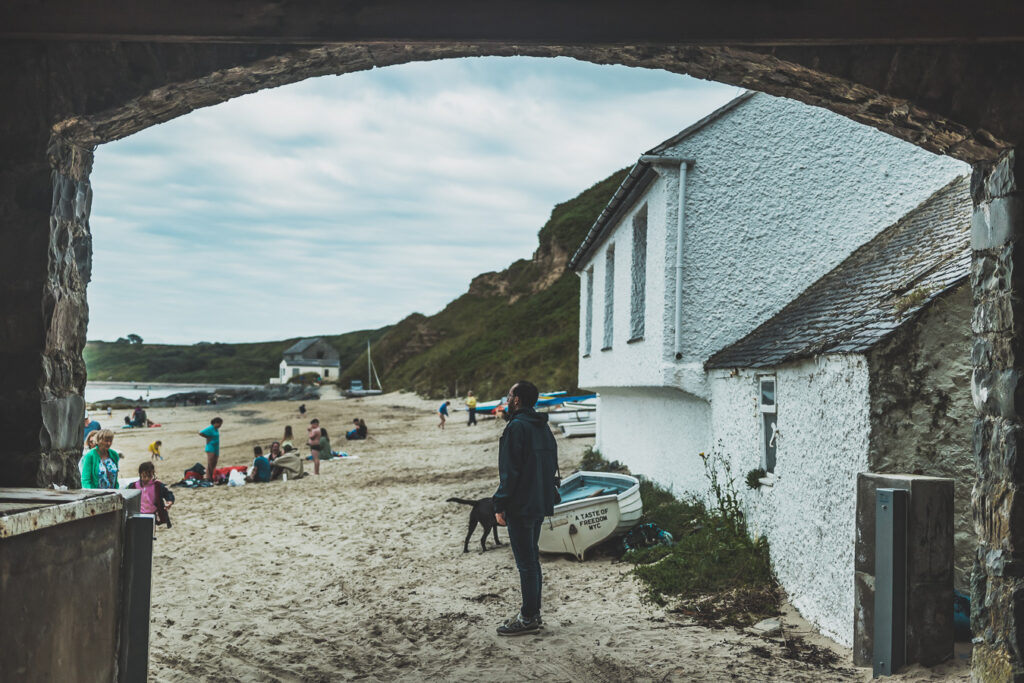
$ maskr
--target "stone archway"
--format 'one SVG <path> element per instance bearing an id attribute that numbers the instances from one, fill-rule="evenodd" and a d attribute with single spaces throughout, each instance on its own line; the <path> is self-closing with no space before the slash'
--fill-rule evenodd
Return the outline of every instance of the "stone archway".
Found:
<path id="1" fill-rule="evenodd" d="M 22 65 L 0 76 L 5 98 L 0 144 L 7 153 L 0 161 L 0 217 L 5 243 L 0 260 L 0 426 L 10 438 L 0 454 L 0 485 L 47 486 L 53 483 L 76 484 L 85 367 L 81 357 L 88 311 L 85 296 L 91 265 L 89 173 L 95 146 L 237 95 L 324 74 L 336 74 L 413 61 L 484 55 L 568 56 L 595 62 L 659 68 L 756 89 L 824 107 L 934 151 L 975 163 L 974 195 L 977 208 L 972 275 L 975 296 L 974 384 L 980 412 L 975 433 L 975 454 L 979 464 L 974 506 L 980 541 L 974 591 L 976 627 L 985 641 L 975 650 L 974 671 L 981 680 L 1024 680 L 1024 635 L 1018 632 L 1024 537 L 1024 470 L 1017 457 L 1022 431 L 1024 361 L 1019 358 L 1024 332 L 1018 321 L 1022 291 L 1017 243 L 1024 230 L 1015 148 L 1024 140 L 1024 120 L 1016 115 L 1024 101 L 1024 78 L 1014 70 L 1024 52 L 1019 42 L 978 45 L 750 45 L 746 47 L 588 43 L 355 42 L 306 47 L 268 44 L 219 44 L 184 42 L 49 42 L 14 39 L 0 46 L 5 63 Z"/>

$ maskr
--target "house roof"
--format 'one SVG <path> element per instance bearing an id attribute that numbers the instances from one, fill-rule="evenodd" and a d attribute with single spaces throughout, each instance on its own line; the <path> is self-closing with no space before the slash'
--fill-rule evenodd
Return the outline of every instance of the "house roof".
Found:
<path id="1" fill-rule="evenodd" d="M 651 163 L 640 160 L 631 169 L 591 227 L 584 239 L 568 263 L 570 269 L 577 270 L 600 245 L 618 222 L 621 217 L 635 202 L 657 176 Z M 642 155 L 660 156 L 669 149 L 755 95 L 754 91 L 747 91 Z"/>
<path id="2" fill-rule="evenodd" d="M 284 355 L 298 354 L 302 353 L 312 345 L 321 339 L 321 337 L 314 337 L 312 338 L 307 338 L 301 339 L 294 344 L 283 351 Z"/>
<path id="3" fill-rule="evenodd" d="M 286 359 L 283 361 L 286 366 L 321 367 L 326 367 L 330 368 L 335 367 L 340 367 L 340 360 L 314 359 L 299 358 L 292 361 Z"/>
<path id="4" fill-rule="evenodd" d="M 742 339 L 712 355 L 705 364 L 706 368 L 758 368 L 827 353 L 856 353 L 868 350 L 906 322 L 937 297 L 961 283 L 968 277 L 970 261 L 970 227 L 972 208 L 968 178 L 960 177 L 946 185 L 901 219 L 858 249 L 838 266 L 811 286 L 778 313 Z"/>

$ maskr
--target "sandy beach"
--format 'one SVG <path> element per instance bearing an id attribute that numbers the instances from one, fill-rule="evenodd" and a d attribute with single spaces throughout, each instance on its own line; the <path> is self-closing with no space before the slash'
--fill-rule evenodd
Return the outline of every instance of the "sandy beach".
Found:
<path id="1" fill-rule="evenodd" d="M 462 551 L 470 508 L 444 501 L 447 497 L 482 498 L 496 489 L 498 425 L 492 420 L 467 428 L 464 413 L 456 412 L 443 432 L 436 427 L 435 403 L 404 393 L 358 399 L 310 402 L 304 418 L 294 402 L 152 409 L 148 416 L 163 427 L 144 430 L 118 430 L 113 447 L 123 453 L 122 477 L 135 473 L 150 441 L 161 439 L 166 460 L 157 463 L 158 478 L 169 484 L 178 481 L 188 466 L 205 460 L 198 431 L 215 415 L 223 416 L 221 465 L 251 464 L 252 447 L 280 439 L 285 424 L 293 425 L 297 445 L 303 443 L 309 418 L 316 417 L 330 430 L 333 448 L 359 457 L 322 463 L 321 476 L 268 484 L 198 489 L 174 488 L 173 529 L 158 528 L 155 544 L 150 669 L 152 681 L 390 681 L 397 680 L 520 681 L 859 681 L 870 680 L 870 670 L 851 667 L 849 651 L 831 646 L 841 659 L 834 667 L 785 658 L 784 637 L 767 639 L 730 629 L 707 629 L 672 611 L 643 604 L 628 565 L 600 556 L 581 563 L 567 557 L 543 556 L 545 628 L 540 635 L 500 639 L 493 629 L 518 609 L 518 580 L 504 529 L 498 533 L 504 545 L 481 553 L 478 528 L 468 554 Z M 966 660 L 955 660 L 935 670 L 913 669 L 891 680 L 970 680 Z M 572 472 L 589 440 L 558 438 L 562 473 Z M 802 636 L 823 647 L 829 644 L 791 611 L 784 618 L 786 637 Z M 368 421 L 371 440 L 346 443 L 344 433 L 356 416 Z"/>

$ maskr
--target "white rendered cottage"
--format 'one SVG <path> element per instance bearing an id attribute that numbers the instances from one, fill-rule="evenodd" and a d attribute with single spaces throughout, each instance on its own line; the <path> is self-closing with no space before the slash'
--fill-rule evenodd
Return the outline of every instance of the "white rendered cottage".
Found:
<path id="1" fill-rule="evenodd" d="M 760 93 L 746 93 L 639 158 L 569 263 L 581 276 L 579 385 L 600 392 L 600 407 L 596 445 L 604 455 L 681 492 L 704 492 L 707 487 L 699 454 L 716 448 L 712 416 L 713 388 L 704 365 L 711 355 L 747 335 L 863 245 L 969 169 L 964 163 L 938 156 L 827 111 Z M 850 645 L 852 629 L 816 621 L 839 641 Z"/>
<path id="2" fill-rule="evenodd" d="M 269 379 L 271 384 L 280 384 L 287 383 L 291 378 L 307 373 L 316 373 L 326 381 L 334 381 L 340 376 L 341 366 L 338 351 L 321 337 L 301 339 L 283 352 L 278 377 Z"/>
<path id="3" fill-rule="evenodd" d="M 969 286 L 971 201 L 967 177 L 948 184 L 912 212 L 853 253 L 849 258 L 743 339 L 713 355 L 708 361 L 714 450 L 729 460 L 731 470 L 742 481 L 749 470 L 761 467 L 771 472 L 757 491 L 741 488 L 750 529 L 769 540 L 774 570 L 793 603 L 811 622 L 840 642 L 850 645 L 862 596 L 870 592 L 870 581 L 858 574 L 854 554 L 857 475 L 862 472 L 940 476 L 954 478 L 954 587 L 967 593 L 976 541 L 970 510 L 973 458 L 971 439 L 975 412 L 970 390 L 971 306 Z"/>
<path id="4" fill-rule="evenodd" d="M 599 391 L 601 408 L 595 445 L 607 456 L 680 490 L 701 490 L 705 485 L 699 453 L 712 450 L 710 392 L 703 364 L 713 353 L 745 336 L 884 228 L 892 224 L 948 182 L 967 171 L 965 163 L 941 157 L 830 112 L 761 93 L 746 93 L 641 157 L 614 195 L 569 263 L 581 277 L 579 386 Z"/>

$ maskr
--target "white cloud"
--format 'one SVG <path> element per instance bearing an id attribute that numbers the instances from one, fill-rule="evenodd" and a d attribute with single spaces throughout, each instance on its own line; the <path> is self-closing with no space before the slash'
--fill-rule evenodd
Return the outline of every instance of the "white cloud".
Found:
<path id="1" fill-rule="evenodd" d="M 97 151 L 93 175 L 94 278 L 90 286 L 90 339 L 112 339 L 134 331 L 152 342 L 247 341 L 375 327 L 395 322 L 413 311 L 433 313 L 466 290 L 471 277 L 529 256 L 552 207 L 632 162 L 638 155 L 739 93 L 736 89 L 663 72 L 592 65 L 564 59 L 489 58 L 415 64 L 312 80 L 235 99 L 104 146 Z"/>

